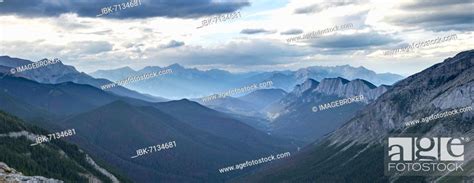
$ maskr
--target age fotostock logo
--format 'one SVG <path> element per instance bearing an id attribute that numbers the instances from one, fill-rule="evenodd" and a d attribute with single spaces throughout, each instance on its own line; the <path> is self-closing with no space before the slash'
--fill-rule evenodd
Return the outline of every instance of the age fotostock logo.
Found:
<path id="1" fill-rule="evenodd" d="M 450 172 L 461 174 L 464 172 L 463 166 L 465 149 L 464 146 L 469 140 L 468 138 L 440 137 L 388 137 L 388 143 L 386 156 L 385 173 L 388 175 L 398 174 L 408 176 L 416 176 L 423 175 L 434 176 Z"/>

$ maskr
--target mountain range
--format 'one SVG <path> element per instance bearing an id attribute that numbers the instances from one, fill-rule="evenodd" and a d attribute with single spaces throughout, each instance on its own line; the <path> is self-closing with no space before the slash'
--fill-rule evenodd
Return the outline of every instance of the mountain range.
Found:
<path id="1" fill-rule="evenodd" d="M 121 182 L 352 182 L 459 182 L 469 178 L 448 176 L 422 177 L 384 176 L 384 141 L 389 137 L 406 134 L 473 137 L 474 114 L 469 112 L 407 127 L 405 122 L 460 107 L 472 106 L 474 98 L 474 50 L 462 52 L 421 72 L 404 79 L 390 74 L 377 74 L 361 67 L 355 68 L 348 66 L 326 67 L 313 67 L 292 71 L 256 72 L 236 74 L 220 70 L 201 71 L 196 69 L 188 69 L 176 64 L 166 67 L 147 67 L 139 71 L 128 68 L 111 71 L 98 71 L 89 76 L 61 63 L 25 73 L 7 74 L 10 68 L 31 63 L 27 60 L 5 57 L 0 58 L 0 107 L 2 120 L 0 124 L 0 161 L 28 176 L 39 176 L 72 182 L 84 182 L 92 179 L 107 182 L 114 182 L 112 175 Z M 121 92 L 100 89 L 101 84 L 132 76 L 161 70 L 171 68 L 174 73 L 137 82 L 118 88 Z M 199 97 L 217 93 L 268 80 L 275 84 L 271 87 L 207 102 L 200 101 Z M 249 167 L 234 172 L 218 173 L 220 168 L 284 152 L 291 152 L 291 157 L 263 165 Z M 72 128 L 77 131 L 77 135 L 34 148 L 29 146 L 34 135 Z M 139 149 L 172 141 L 176 142 L 176 147 L 132 158 Z M 363 96 L 363 100 L 322 110 L 314 110 L 315 107 L 354 96 Z M 474 147 L 472 141 L 465 148 L 465 157 L 469 175 L 473 175 Z M 196 96 L 192 98 L 168 101 L 162 97 L 173 98 L 177 96 Z M 43 157 L 50 157 L 51 165 L 44 161 Z M 62 151 L 66 152 L 66 160 L 62 161 Z M 104 174 L 94 164 L 109 172 Z M 110 78 L 96 79 L 101 74 Z M 49 166 L 60 166 L 57 170 Z"/>
<path id="2" fill-rule="evenodd" d="M 175 181 L 203 181 L 208 180 L 219 181 L 228 179 L 237 175 L 232 173 L 221 175 L 216 170 L 222 166 L 273 153 L 295 150 L 297 145 L 286 140 L 271 136 L 252 127 L 231 116 L 205 107 L 197 103 L 187 100 L 173 101 L 162 103 L 156 103 L 115 95 L 92 86 L 67 82 L 59 84 L 44 84 L 21 77 L 13 77 L 8 75 L 0 79 L 0 107 L 5 110 L 22 118 L 27 119 L 29 124 L 38 125 L 52 131 L 60 129 L 75 128 L 78 134 L 70 138 L 70 142 L 77 144 L 92 156 L 97 157 L 125 174 L 133 180 L 138 182 Z M 131 159 L 137 149 L 175 140 L 178 146 L 171 150 L 150 155 L 142 158 Z"/>
<path id="3" fill-rule="evenodd" d="M 287 138 L 308 142 L 312 142 L 326 134 L 336 129 L 352 117 L 359 110 L 376 99 L 386 91 L 391 86 L 382 85 L 377 87 L 365 80 L 357 79 L 350 81 L 339 77 L 337 78 L 327 78 L 323 79 L 319 82 L 312 79 L 308 79 L 303 83 L 297 86 L 287 95 L 277 102 L 263 109 L 270 121 L 271 125 L 271 133 Z M 363 96 L 363 100 L 344 105 L 337 107 L 324 110 L 318 110 L 319 106 L 346 98 L 358 97 L 356 96 Z"/>
<path id="4" fill-rule="evenodd" d="M 447 59 L 405 79 L 396 83 L 374 101 L 359 111 L 341 127 L 317 141 L 306 147 L 297 155 L 288 160 L 284 160 L 252 175 L 236 180 L 236 182 L 368 182 L 428 182 L 432 181 L 449 183 L 453 182 L 474 181 L 474 144 L 471 140 L 464 144 L 464 166 L 467 176 L 451 176 L 447 174 L 440 176 L 402 176 L 398 175 L 384 176 L 384 146 L 388 137 L 416 134 L 422 136 L 455 137 L 459 135 L 468 138 L 474 137 L 474 115 L 472 111 L 438 119 L 427 123 L 423 123 L 407 127 L 404 122 L 457 108 L 473 106 L 474 98 L 474 50 L 462 52 L 451 58 Z"/>
<path id="5" fill-rule="evenodd" d="M 358 111 L 384 93 L 390 86 L 386 85 L 382 85 L 378 87 L 367 81 L 361 79 L 357 79 L 350 81 L 340 77 L 336 78 L 326 78 L 321 80 L 321 82 L 311 79 L 306 80 L 304 83 L 296 85 L 292 91 L 288 93 L 281 89 L 264 89 L 258 90 L 237 98 L 231 97 L 220 98 L 207 102 L 201 102 L 197 99 L 196 101 L 208 107 L 222 112 L 241 115 L 260 120 L 248 124 L 259 129 L 280 137 L 297 141 L 309 143 L 315 141 L 320 137 L 336 129 L 352 117 Z M 330 102 L 361 95 L 364 97 L 364 100 L 325 111 L 313 111 L 313 107 Z"/>
<path id="6" fill-rule="evenodd" d="M 120 80 L 131 76 L 160 71 L 166 69 L 173 69 L 173 74 L 166 75 L 129 84 L 126 87 L 137 91 L 171 99 L 192 98 L 198 98 L 214 94 L 223 92 L 228 90 L 266 81 L 273 81 L 273 87 L 289 91 L 297 84 L 309 79 L 321 80 L 325 78 L 338 77 L 343 77 L 347 79 L 363 79 L 371 82 L 377 85 L 386 84 L 390 85 L 403 78 L 402 76 L 389 73 L 384 73 L 378 74 L 363 67 L 352 67 L 348 65 L 330 67 L 316 66 L 301 69 L 294 71 L 251 72 L 245 73 L 231 73 L 226 71 L 215 69 L 203 71 L 193 68 L 186 68 L 178 64 L 174 64 L 166 67 L 150 66 L 137 71 L 127 67 L 110 70 L 100 70 L 90 73 L 91 76 L 108 79 L 114 81 Z"/>
<path id="7" fill-rule="evenodd" d="M 30 80 L 36 81 L 40 83 L 57 84 L 67 82 L 71 82 L 79 84 L 84 84 L 89 85 L 100 88 L 100 86 L 112 83 L 113 82 L 105 79 L 97 79 L 90 76 L 82 72 L 77 71 L 73 66 L 64 65 L 62 62 L 57 62 L 59 63 L 52 64 L 34 69 L 16 73 L 13 75 L 20 77 L 26 78 Z M 155 102 L 162 101 L 166 101 L 167 99 L 162 98 L 136 92 L 120 86 L 119 86 L 106 90 L 118 95 L 130 97 L 147 101 Z M 7 56 L 0 56 L 0 66 L 4 66 L 0 70 L 0 74 L 4 75 L 9 74 L 10 69 L 16 67 L 22 66 L 30 64 L 35 62 L 27 60 L 18 58 L 14 58 Z"/>

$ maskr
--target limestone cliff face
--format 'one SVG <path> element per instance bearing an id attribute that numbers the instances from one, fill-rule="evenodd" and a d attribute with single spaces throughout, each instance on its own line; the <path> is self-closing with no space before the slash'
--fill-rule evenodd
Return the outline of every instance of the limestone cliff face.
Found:
<path id="1" fill-rule="evenodd" d="M 295 86 L 292 92 L 287 95 L 279 101 L 270 106 L 265 109 L 267 116 L 271 121 L 272 131 L 275 134 L 294 139 L 310 142 L 315 140 L 339 127 L 345 122 L 350 119 L 355 112 L 364 106 L 372 102 L 385 92 L 390 87 L 385 85 L 377 87 L 369 82 L 361 79 L 357 79 L 350 81 L 339 76 L 338 78 L 326 78 L 318 82 L 312 79 L 308 79 L 301 84 Z M 338 107 L 330 112 L 326 112 L 318 113 L 314 111 L 314 106 L 316 106 L 345 98 L 351 98 L 363 95 L 363 101 Z"/>
<path id="2" fill-rule="evenodd" d="M 293 103 L 298 102 L 298 99 L 302 98 L 304 92 L 309 92 L 316 88 L 319 84 L 319 82 L 312 79 L 307 79 L 304 83 L 296 85 L 292 91 L 285 96 L 280 100 L 276 102 L 272 105 L 268 106 L 264 109 L 263 110 L 267 115 L 267 116 L 270 120 L 274 120 L 275 119 L 282 114 L 289 112 L 289 110 L 285 109 Z"/>
<path id="3" fill-rule="evenodd" d="M 308 79 L 303 83 L 295 86 L 292 92 L 291 92 L 277 103 L 273 106 L 270 106 L 266 111 L 270 113 L 281 113 L 278 115 L 296 110 L 289 109 L 291 105 L 296 104 L 307 103 L 319 101 L 319 98 L 333 96 L 341 98 L 347 98 L 356 96 L 363 95 L 365 104 L 367 104 L 376 99 L 390 88 L 390 86 L 384 85 L 377 87 L 371 83 L 367 81 L 361 79 L 357 79 L 350 81 L 343 78 L 340 77 L 336 78 L 327 78 L 323 79 L 319 82 L 312 79 Z"/>
<path id="4" fill-rule="evenodd" d="M 313 90 L 315 92 L 323 93 L 328 95 L 335 94 L 343 93 L 345 86 L 345 85 L 349 83 L 350 81 L 343 78 L 337 77 L 339 78 L 327 78 L 323 79 L 318 87 Z"/>
<path id="5" fill-rule="evenodd" d="M 341 66 L 328 67 L 316 66 L 300 69 L 294 73 L 294 77 L 301 83 L 310 78 L 320 81 L 325 78 L 338 77 L 346 78 L 350 80 L 357 79 L 363 79 L 375 84 L 375 85 L 388 84 L 392 84 L 399 80 L 404 78 L 396 74 L 384 73 L 376 73 L 363 67 L 352 67 L 348 65 L 343 65 Z"/>
<path id="6" fill-rule="evenodd" d="M 295 96 L 301 96 L 303 92 L 307 91 L 307 90 L 316 88 L 319 84 L 320 83 L 312 79 L 307 79 L 305 82 L 299 85 L 296 85 L 292 92 Z"/>
<path id="7" fill-rule="evenodd" d="M 343 97 L 343 98 L 356 96 L 360 95 L 364 95 L 365 101 L 367 103 L 374 100 L 386 91 L 390 86 L 384 85 L 378 87 L 367 81 L 361 79 L 357 79 L 350 81 L 343 78 L 325 78 L 321 82 L 312 92 L 317 92 L 322 93 L 328 95 L 334 95 L 339 97 Z"/>

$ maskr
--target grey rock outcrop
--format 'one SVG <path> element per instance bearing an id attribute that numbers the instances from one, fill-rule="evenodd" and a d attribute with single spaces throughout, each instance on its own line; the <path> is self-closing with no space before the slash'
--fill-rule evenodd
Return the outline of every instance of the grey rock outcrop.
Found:
<path id="1" fill-rule="evenodd" d="M 0 182 L 5 183 L 64 183 L 63 181 L 59 180 L 46 178 L 41 176 L 26 176 L 12 168 L 11 168 L 6 164 L 2 162 L 0 162 Z"/>
<path id="2" fill-rule="evenodd" d="M 319 83 L 319 82 L 312 79 L 308 79 L 303 83 L 299 85 L 296 85 L 292 92 L 295 96 L 301 96 L 303 92 L 304 92 L 310 89 L 314 89 L 314 88 L 318 87 Z"/>

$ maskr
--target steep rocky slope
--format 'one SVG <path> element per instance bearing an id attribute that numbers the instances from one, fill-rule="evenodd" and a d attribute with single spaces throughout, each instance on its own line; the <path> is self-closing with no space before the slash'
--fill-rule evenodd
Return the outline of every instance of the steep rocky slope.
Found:
<path id="1" fill-rule="evenodd" d="M 461 182 L 474 179 L 474 144 L 472 140 L 464 145 L 464 152 L 465 176 L 430 176 L 426 177 L 416 176 L 384 176 L 384 156 L 386 152 L 384 146 L 388 137 L 407 134 L 415 134 L 419 136 L 429 135 L 431 136 L 454 137 L 458 136 L 470 138 L 474 137 L 474 114 L 473 110 L 410 126 L 405 125 L 407 121 L 418 119 L 442 112 L 465 107 L 473 107 L 474 97 L 474 50 L 461 52 L 457 55 L 407 78 L 397 83 L 374 102 L 370 104 L 360 111 L 342 127 L 330 134 L 325 139 L 318 141 L 307 147 L 298 155 L 287 161 L 282 162 L 262 172 L 244 179 L 245 181 L 268 182 L 427 182 L 437 180 L 437 182 Z"/>

